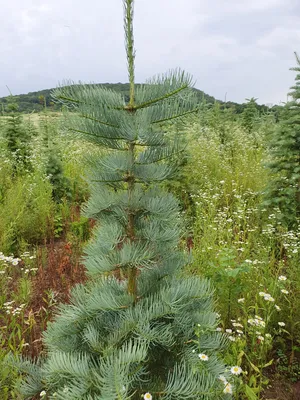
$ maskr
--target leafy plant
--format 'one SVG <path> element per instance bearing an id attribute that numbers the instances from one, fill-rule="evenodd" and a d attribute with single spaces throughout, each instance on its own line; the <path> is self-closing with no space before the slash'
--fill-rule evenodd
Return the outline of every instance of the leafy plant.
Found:
<path id="1" fill-rule="evenodd" d="M 48 237 L 48 225 L 52 215 L 53 205 L 51 199 L 51 188 L 49 183 L 43 177 L 36 175 L 28 175 L 26 176 L 19 176 L 7 190 L 2 204 L 0 210 L 0 246 L 1 250 L 8 254 L 12 253 L 17 254 L 21 251 L 24 243 L 34 244 L 39 242 Z"/>

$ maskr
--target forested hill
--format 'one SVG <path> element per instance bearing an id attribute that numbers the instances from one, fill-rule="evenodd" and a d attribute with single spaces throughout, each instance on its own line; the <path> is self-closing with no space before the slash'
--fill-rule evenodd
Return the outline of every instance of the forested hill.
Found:
<path id="1" fill-rule="evenodd" d="M 20 112 L 29 113 L 34 112 L 38 112 L 42 110 L 46 99 L 47 108 L 48 107 L 54 111 L 59 111 L 61 106 L 58 104 L 53 103 L 51 96 L 52 89 L 47 89 L 34 92 L 30 92 L 27 94 L 23 94 L 15 96 L 9 96 L 0 98 L 0 113 L 7 107 L 5 107 L 8 102 L 13 102 L 18 104 Z M 106 88 L 114 90 L 123 94 L 125 98 L 129 98 L 129 83 L 106 83 L 102 84 L 98 84 Z M 220 102 L 221 104 L 225 104 L 224 102 L 217 100 L 213 97 L 198 89 L 195 90 L 199 98 L 199 102 L 204 100 L 208 103 L 213 103 L 216 101 Z M 226 102 L 226 109 L 227 108 L 234 107 L 236 112 L 239 113 L 243 111 L 245 104 L 240 104 L 232 102 Z M 267 110 L 267 106 L 257 106 L 263 111 Z"/>

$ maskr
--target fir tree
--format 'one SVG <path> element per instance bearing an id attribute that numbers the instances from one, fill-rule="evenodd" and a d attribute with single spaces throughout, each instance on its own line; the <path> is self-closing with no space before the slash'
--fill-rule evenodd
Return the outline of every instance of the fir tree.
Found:
<path id="1" fill-rule="evenodd" d="M 64 174 L 64 171 L 61 152 L 56 140 L 55 141 L 56 132 L 56 128 L 55 124 L 53 120 L 49 115 L 47 109 L 46 100 L 44 96 L 40 96 L 44 104 L 44 111 L 40 120 L 40 129 L 42 133 L 42 137 L 44 149 L 45 161 L 45 172 L 52 186 L 52 195 L 53 199 L 56 203 L 60 203 L 63 198 L 70 198 L 71 194 L 70 187 L 70 183 L 68 179 Z"/>
<path id="2" fill-rule="evenodd" d="M 224 372 L 224 366 L 218 357 L 218 352 L 225 340 L 215 329 L 219 319 L 214 311 L 213 290 L 207 280 L 196 277 L 184 277 L 180 272 L 187 260 L 179 248 L 181 230 L 178 203 L 172 195 L 162 189 L 160 184 L 174 175 L 177 166 L 173 160 L 181 150 L 179 141 L 162 130 L 161 123 L 178 119 L 196 110 L 196 101 L 190 88 L 191 77 L 179 69 L 155 78 L 136 89 L 134 82 L 134 47 L 132 27 L 133 0 L 124 0 L 126 46 L 130 86 L 130 98 L 127 105 L 122 96 L 104 88 L 80 85 L 69 86 L 55 91 L 55 98 L 75 110 L 70 117 L 70 129 L 95 144 L 107 149 L 106 156 L 94 158 L 91 162 L 93 169 L 90 179 L 92 195 L 86 206 L 86 215 L 100 221 L 93 240 L 86 248 L 85 266 L 91 279 L 87 285 L 75 286 L 70 305 L 62 305 L 55 321 L 49 324 L 44 338 L 49 354 L 41 365 L 23 366 L 32 373 L 22 387 L 28 399 L 44 390 L 51 399 L 119 400 L 148 398 L 159 399 L 220 399 L 229 397 L 223 393 L 224 387 L 217 377 Z M 197 338 L 195 328 L 199 333 Z"/>
<path id="3" fill-rule="evenodd" d="M 248 133 L 252 133 L 254 129 L 256 120 L 258 115 L 257 103 L 256 102 L 257 99 L 252 97 L 251 99 L 246 99 L 247 103 L 244 110 L 242 114 L 242 125 Z"/>
<path id="4" fill-rule="evenodd" d="M 282 114 L 285 118 L 272 133 L 270 140 L 270 148 L 272 161 L 268 166 L 275 175 L 266 191 L 265 205 L 280 208 L 282 220 L 289 230 L 297 227 L 300 216 L 300 101 L 300 57 L 295 53 L 298 66 L 290 69 L 297 72 L 295 85 L 291 87 L 291 94 L 292 100 L 285 105 L 285 109 Z"/>
<path id="5" fill-rule="evenodd" d="M 10 103 L 7 108 L 10 113 L 8 118 L 7 119 L 7 126 L 6 133 L 7 147 L 8 149 L 11 153 L 15 153 L 19 148 L 19 144 L 20 138 L 22 135 L 22 117 L 21 115 L 17 113 L 18 108 L 17 104 L 13 103 Z"/>
<path id="6" fill-rule="evenodd" d="M 31 140 L 30 131 L 26 129 L 24 125 L 22 115 L 18 111 L 18 105 L 15 103 L 10 103 L 7 108 L 9 112 L 7 119 L 5 133 L 5 137 L 7 145 L 7 148 L 12 158 L 15 171 L 30 170 L 31 166 L 30 155 L 31 155 L 30 140 Z"/>

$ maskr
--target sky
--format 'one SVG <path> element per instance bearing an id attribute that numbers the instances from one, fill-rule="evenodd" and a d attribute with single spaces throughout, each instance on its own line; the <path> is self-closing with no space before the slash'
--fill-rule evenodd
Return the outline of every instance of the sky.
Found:
<path id="1" fill-rule="evenodd" d="M 275 104 L 286 101 L 289 88 L 293 83 L 296 74 L 288 69 L 296 65 L 294 51 L 300 52 L 300 0 L 135 0 L 134 29 L 136 56 L 136 82 L 142 82 L 154 75 L 179 67 L 193 75 L 196 87 L 218 99 L 242 102 L 251 97 L 258 98 L 258 103 Z M 123 0 L 2 0 L 0 18 L 0 97 L 9 95 L 8 88 L 15 95 L 55 87 L 64 80 L 104 83 L 128 82 L 123 32 Z"/>

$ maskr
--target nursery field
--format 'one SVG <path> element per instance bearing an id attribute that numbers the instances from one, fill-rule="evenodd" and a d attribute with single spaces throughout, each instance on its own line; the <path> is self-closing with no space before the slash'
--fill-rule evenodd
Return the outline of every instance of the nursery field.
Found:
<path id="1" fill-rule="evenodd" d="M 67 84 L 54 90 L 49 101 L 46 90 L 38 97 L 40 114 L 21 114 L 17 99 L 11 96 L 1 102 L 0 133 L 0 400 L 291 400 L 300 399 L 300 226 L 300 59 L 296 54 L 296 81 L 287 104 L 273 107 L 259 106 L 253 97 L 243 105 L 216 102 L 209 105 L 193 88 L 193 77 L 178 68 L 152 78 L 144 84 L 135 85 L 135 56 L 133 30 L 133 0 L 124 0 L 124 32 L 129 85 Z M 36 103 L 36 92 L 29 96 L 31 106 Z"/>
<path id="2" fill-rule="evenodd" d="M 183 225 L 180 246 L 188 256 L 188 262 L 181 272 L 186 277 L 200 276 L 210 279 L 215 295 L 215 305 L 218 315 L 216 330 L 224 333 L 227 343 L 221 352 L 225 363 L 231 369 L 230 388 L 235 399 L 289 399 L 296 398 L 300 375 L 300 296 L 299 254 L 300 250 L 300 232 L 297 225 L 286 222 L 284 211 L 270 201 L 268 194 L 270 183 L 278 174 L 268 167 L 272 163 L 273 155 L 270 142 L 280 125 L 272 112 L 260 114 L 256 111 L 255 102 L 251 101 L 242 115 L 236 115 L 233 110 L 223 110 L 217 103 L 213 106 L 202 105 L 199 111 L 183 123 L 165 127 L 170 136 L 180 130 L 185 143 L 184 157 L 180 157 L 178 172 L 174 178 L 163 185 L 179 199 Z M 69 292 L 75 284 L 85 282 L 87 278 L 82 259 L 85 244 L 93 236 L 95 221 L 80 211 L 91 194 L 86 177 L 90 157 L 99 151 L 96 146 L 80 140 L 65 129 L 65 116 L 45 112 L 38 115 L 23 116 L 14 111 L 0 119 L 0 350 L 0 399 L 24 399 L 18 388 L 23 375 L 16 359 L 20 356 L 34 358 L 45 353 L 42 337 L 60 302 L 69 302 Z M 205 327 L 195 326 L 195 337 L 201 337 Z M 40 397 L 46 398 L 46 392 L 42 391 Z"/>

